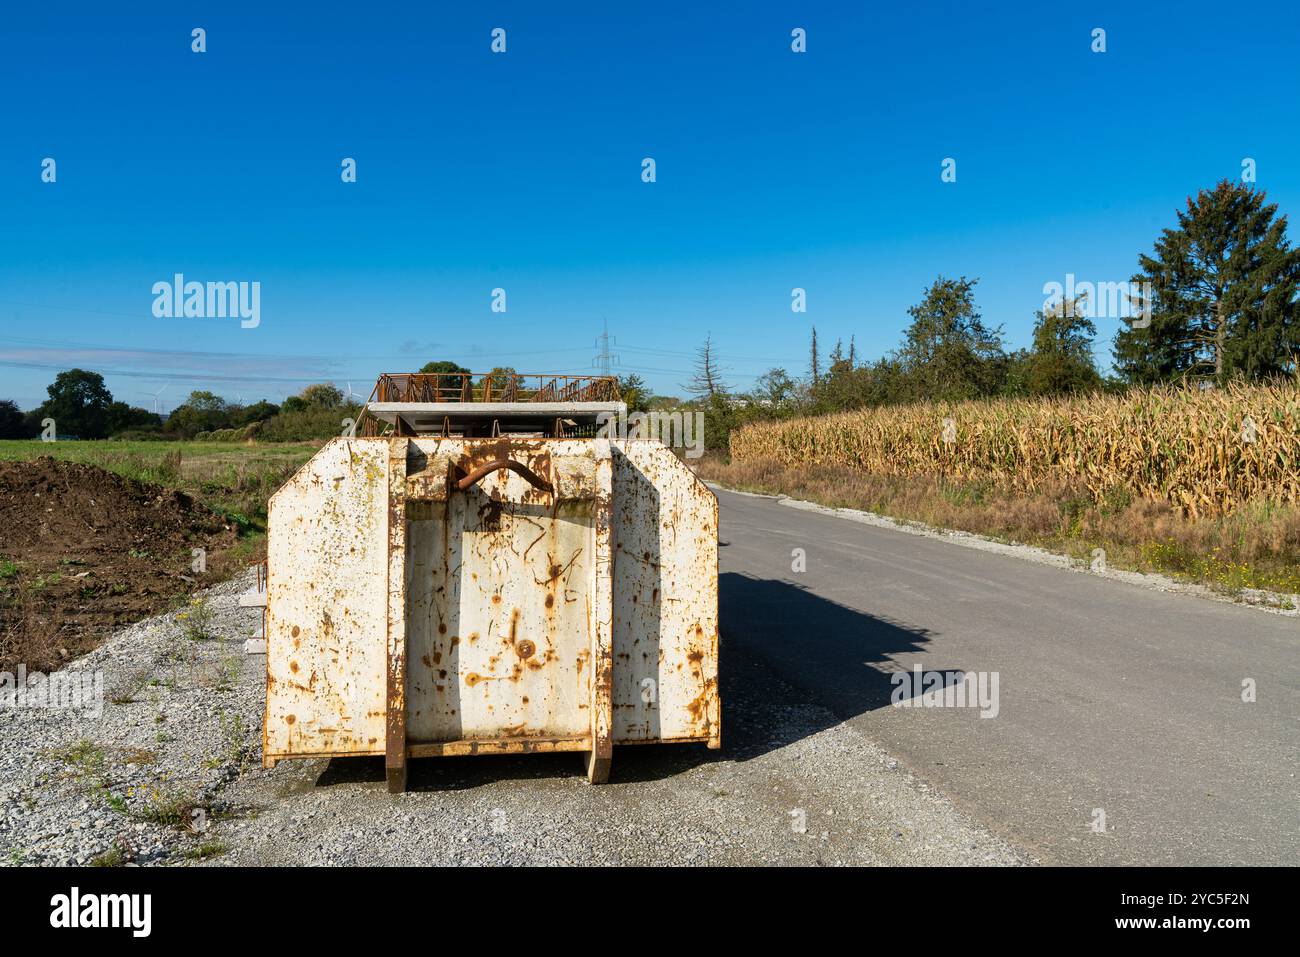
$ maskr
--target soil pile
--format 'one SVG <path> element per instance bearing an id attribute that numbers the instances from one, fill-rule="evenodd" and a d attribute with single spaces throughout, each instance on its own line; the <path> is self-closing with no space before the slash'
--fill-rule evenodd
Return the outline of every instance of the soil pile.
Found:
<path id="1" fill-rule="evenodd" d="M 207 566 L 237 543 L 237 528 L 184 493 L 130 479 L 96 467 L 44 457 L 27 462 L 0 462 L 0 670 L 11 671 L 21 662 L 30 669 L 48 671 L 96 646 L 113 628 L 161 611 L 180 596 L 212 580 L 212 575 L 192 570 L 192 549 L 205 548 Z"/>

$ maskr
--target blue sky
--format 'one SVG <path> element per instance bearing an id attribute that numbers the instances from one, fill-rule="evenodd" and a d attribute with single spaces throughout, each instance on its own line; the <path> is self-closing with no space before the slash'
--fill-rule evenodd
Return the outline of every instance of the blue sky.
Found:
<path id="1" fill-rule="evenodd" d="M 193 388 L 273 401 L 323 378 L 367 392 L 376 375 L 447 357 L 477 370 L 501 364 L 536 372 L 592 372 L 596 338 L 607 319 L 622 372 L 639 371 L 659 393 L 680 394 L 698 344 L 710 333 L 735 387 L 774 365 L 804 373 L 810 324 L 825 346 L 854 335 L 862 356 L 893 349 L 922 290 L 937 274 L 974 276 L 985 321 L 1004 325 L 1010 347 L 1025 345 L 1047 281 L 1123 281 L 1190 192 L 1240 175 L 1243 157 L 1255 159 L 1259 184 L 1286 214 L 1300 213 L 1300 5 L 1094 4 L 603 3 L 319 4 L 285 13 L 265 3 L 139 3 L 120 16 L 97 4 L 11 5 L 0 30 L 0 394 L 33 407 L 56 370 L 76 365 L 102 371 L 116 396 L 147 407 L 160 386 L 168 409 Z M 261 282 L 261 325 L 244 330 L 236 319 L 155 318 L 151 286 L 179 272 L 191 280 Z M 1101 359 L 1119 320 L 1099 319 Z M 791 288 L 807 289 L 807 313 L 791 313 Z M 207 30 L 207 53 L 191 53 L 191 28 Z M 807 53 L 790 51 L 792 28 L 807 29 Z M 506 29 L 507 53 L 490 52 L 492 28 Z M 357 183 L 340 181 L 342 158 L 356 158 Z M 642 158 L 656 159 L 657 183 L 641 182 Z M 494 287 L 506 289 L 508 312 L 490 311 Z M 57 182 L 41 182 L 43 158 L 57 160 Z M 957 182 L 941 182 L 943 158 L 956 159 Z M 1090 51 L 1095 27 L 1106 29 L 1106 53 Z"/>

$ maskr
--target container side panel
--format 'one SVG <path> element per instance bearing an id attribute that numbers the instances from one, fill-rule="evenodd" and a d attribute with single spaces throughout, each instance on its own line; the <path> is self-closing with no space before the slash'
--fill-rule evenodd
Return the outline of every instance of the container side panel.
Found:
<path id="1" fill-rule="evenodd" d="M 717 499 L 665 446 L 653 441 L 630 441 L 617 444 L 614 455 L 614 692 L 614 742 L 690 740 L 719 741 L 717 594 Z"/>
<path id="2" fill-rule="evenodd" d="M 319 451 L 270 501 L 268 525 L 267 702 L 264 744 L 267 757 L 336 753 L 383 754 L 385 747 L 388 504 L 387 441 L 382 439 L 335 439 Z"/>

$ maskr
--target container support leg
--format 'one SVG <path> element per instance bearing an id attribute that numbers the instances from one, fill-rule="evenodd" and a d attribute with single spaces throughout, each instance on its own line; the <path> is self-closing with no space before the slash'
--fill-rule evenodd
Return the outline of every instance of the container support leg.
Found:
<path id="1" fill-rule="evenodd" d="M 613 555 L 611 538 L 613 481 L 611 450 L 609 440 L 596 440 L 596 489 L 594 579 L 593 585 L 595 626 L 592 639 L 591 728 L 592 749 L 586 753 L 586 771 L 590 784 L 601 784 L 608 781 L 612 756 L 612 679 Z"/>
<path id="2" fill-rule="evenodd" d="M 408 439 L 392 437 L 389 441 L 388 477 L 388 586 L 386 696 L 386 734 L 385 767 L 388 789 L 392 793 L 405 792 L 407 779 L 406 709 L 405 700 L 406 672 L 406 488 Z"/>

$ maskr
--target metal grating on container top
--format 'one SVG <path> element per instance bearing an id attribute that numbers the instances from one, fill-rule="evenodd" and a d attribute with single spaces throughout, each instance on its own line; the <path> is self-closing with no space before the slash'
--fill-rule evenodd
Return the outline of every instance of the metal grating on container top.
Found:
<path id="1" fill-rule="evenodd" d="M 603 404 L 612 410 L 620 398 L 617 380 L 614 376 L 590 376 L 510 373 L 385 373 L 380 375 L 361 418 L 357 434 L 368 437 L 392 434 L 397 424 L 390 416 L 386 421 L 370 407 L 377 405 L 390 409 L 399 404 L 409 406 L 436 419 L 439 415 L 452 416 L 463 421 L 468 414 L 491 426 L 495 412 L 531 416 L 522 406 L 548 406 L 562 423 L 567 413 L 591 413 L 595 404 Z M 475 406 L 473 410 L 456 410 L 456 406 Z"/>

